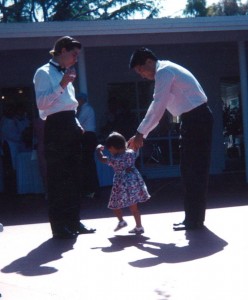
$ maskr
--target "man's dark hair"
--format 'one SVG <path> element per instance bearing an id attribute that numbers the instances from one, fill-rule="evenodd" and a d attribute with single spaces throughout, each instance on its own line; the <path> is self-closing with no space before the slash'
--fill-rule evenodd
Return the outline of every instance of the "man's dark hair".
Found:
<path id="1" fill-rule="evenodd" d="M 68 36 L 62 36 L 64 37 L 60 37 L 55 43 L 53 48 L 49 53 L 54 56 L 58 56 L 61 52 L 64 47 L 67 51 L 70 51 L 74 49 L 75 48 L 81 49 L 81 43 L 72 37 Z"/>
<path id="2" fill-rule="evenodd" d="M 130 60 L 129 67 L 131 69 L 132 69 L 137 66 L 140 66 L 145 64 L 147 59 L 151 59 L 152 60 L 157 61 L 158 59 L 154 53 L 149 49 L 144 47 L 137 49 L 136 49 L 133 53 Z"/>
<path id="3" fill-rule="evenodd" d="M 105 145 L 107 149 L 111 148 L 112 147 L 119 150 L 121 149 L 125 149 L 126 147 L 126 141 L 125 137 L 117 132 L 112 132 L 107 138 L 105 142 Z"/>

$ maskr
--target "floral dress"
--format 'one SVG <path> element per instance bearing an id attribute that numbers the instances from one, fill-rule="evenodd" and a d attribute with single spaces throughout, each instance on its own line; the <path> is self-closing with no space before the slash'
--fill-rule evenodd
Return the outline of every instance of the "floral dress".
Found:
<path id="1" fill-rule="evenodd" d="M 135 161 L 137 157 L 137 153 L 130 149 L 127 149 L 124 153 L 115 155 L 108 158 L 108 165 L 114 169 L 114 173 L 113 184 L 111 192 L 110 199 L 108 204 L 108 208 L 113 209 L 118 209 L 131 206 L 132 205 L 139 202 L 143 202 L 147 201 L 150 197 L 145 183 L 141 175 L 135 166 Z"/>

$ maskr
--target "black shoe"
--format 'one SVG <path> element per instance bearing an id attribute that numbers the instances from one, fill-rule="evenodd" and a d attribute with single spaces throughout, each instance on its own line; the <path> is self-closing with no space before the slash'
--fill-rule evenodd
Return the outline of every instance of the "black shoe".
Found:
<path id="1" fill-rule="evenodd" d="M 71 226 L 70 229 L 73 233 L 78 234 L 88 234 L 95 233 L 96 229 L 94 229 L 90 228 L 90 229 L 86 227 L 81 223 L 79 222 L 78 224 L 74 225 Z"/>
<path id="2" fill-rule="evenodd" d="M 191 230 L 202 229 L 204 227 L 203 222 L 187 222 L 183 221 L 185 222 L 177 223 L 173 224 L 173 229 L 176 231 L 187 230 Z"/>
<path id="3" fill-rule="evenodd" d="M 66 227 L 64 227 L 58 231 L 54 231 L 53 234 L 53 238 L 58 239 L 75 239 L 77 236 L 77 234 L 71 231 Z"/>

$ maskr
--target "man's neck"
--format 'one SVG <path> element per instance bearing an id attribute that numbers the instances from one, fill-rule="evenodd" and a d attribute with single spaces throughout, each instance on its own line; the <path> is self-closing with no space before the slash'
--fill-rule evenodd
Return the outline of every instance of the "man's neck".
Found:
<path id="1" fill-rule="evenodd" d="M 63 63 L 59 58 L 60 57 L 53 57 L 52 61 L 59 65 L 61 68 L 66 68 L 66 67 Z"/>

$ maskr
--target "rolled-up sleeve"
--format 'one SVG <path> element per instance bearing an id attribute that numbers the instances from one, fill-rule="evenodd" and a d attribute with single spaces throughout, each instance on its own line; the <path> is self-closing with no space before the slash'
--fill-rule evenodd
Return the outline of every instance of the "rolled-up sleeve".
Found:
<path id="1" fill-rule="evenodd" d="M 172 84 L 174 79 L 174 74 L 166 69 L 162 69 L 157 71 L 155 79 L 155 86 L 154 91 L 153 100 L 150 105 L 144 118 L 140 124 L 137 130 L 146 138 L 149 133 L 157 126 L 165 111 L 167 107 L 169 102 L 175 97 L 170 93 Z"/>

